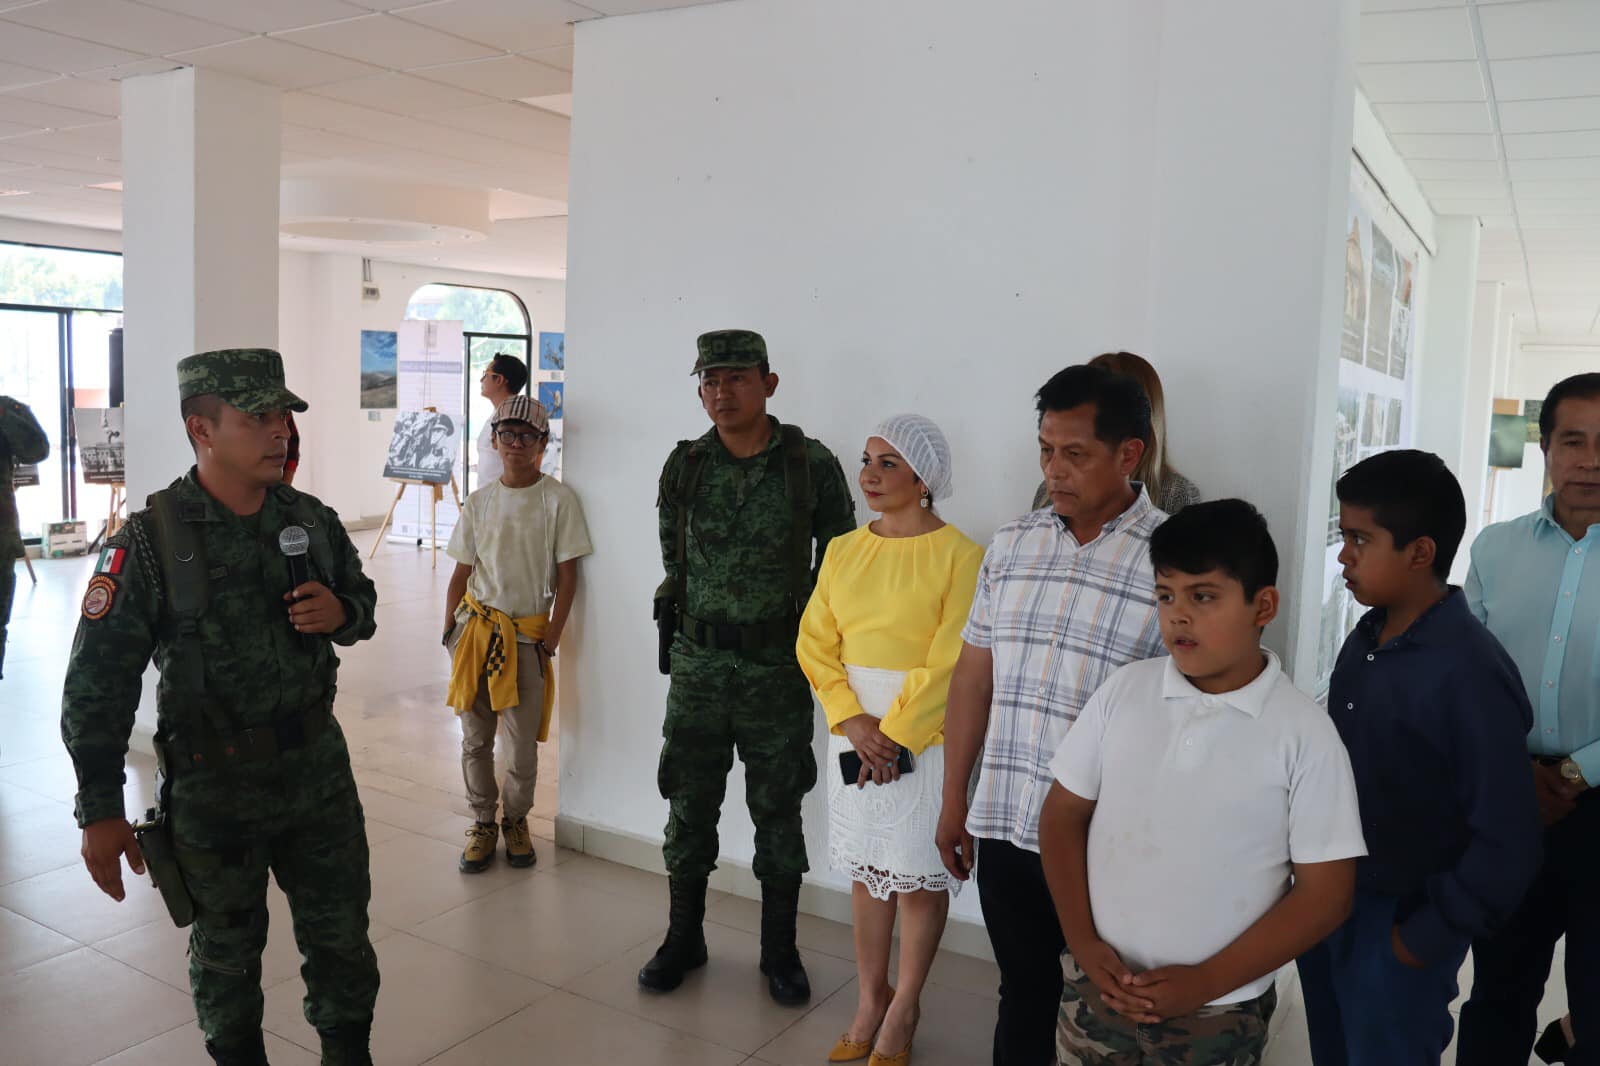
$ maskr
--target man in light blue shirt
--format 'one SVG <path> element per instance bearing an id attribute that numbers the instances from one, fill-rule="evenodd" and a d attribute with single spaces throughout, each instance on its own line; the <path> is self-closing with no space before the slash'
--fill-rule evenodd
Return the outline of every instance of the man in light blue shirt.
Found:
<path id="1" fill-rule="evenodd" d="M 1458 1066 L 1491 1066 L 1527 1062 L 1556 942 L 1566 935 L 1565 964 L 1574 1038 L 1565 1060 L 1571 1066 L 1600 1066 L 1600 879 L 1600 789 L 1600 698 L 1600 563 L 1590 559 L 1600 552 L 1600 372 L 1569 377 L 1552 388 L 1540 412 L 1541 443 L 1553 491 L 1539 511 L 1485 529 L 1474 544 L 1466 590 L 1469 606 L 1515 659 L 1536 716 L 1527 740 L 1545 833 L 1545 860 L 1520 909 L 1502 931 L 1473 945 L 1475 979 L 1471 997 L 1461 1010 Z"/>

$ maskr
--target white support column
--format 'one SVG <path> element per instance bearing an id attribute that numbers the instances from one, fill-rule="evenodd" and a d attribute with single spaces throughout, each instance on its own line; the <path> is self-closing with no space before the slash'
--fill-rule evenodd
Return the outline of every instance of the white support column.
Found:
<path id="1" fill-rule="evenodd" d="M 1487 462 L 1491 411 L 1499 349 L 1503 340 L 1504 322 L 1511 317 L 1502 313 L 1504 283 L 1497 281 L 1478 282 L 1473 312 L 1468 377 L 1462 406 L 1461 449 L 1461 466 L 1458 472 L 1466 502 L 1467 524 L 1463 545 L 1468 546 L 1482 527 L 1485 495 L 1488 473 Z M 1468 560 L 1463 549 L 1452 572 L 1452 581 L 1464 579 Z"/>
<path id="2" fill-rule="evenodd" d="M 188 68 L 124 81 L 122 92 L 127 489 L 130 510 L 141 508 L 147 495 L 181 475 L 194 461 L 179 418 L 176 363 L 187 354 L 224 347 L 277 347 L 278 333 L 280 118 L 278 90 L 208 71 Z M 155 728 L 154 669 L 147 673 L 132 745 L 147 752 Z"/>
<path id="3" fill-rule="evenodd" d="M 280 150 L 278 90 L 204 70 L 186 68 L 123 82 L 123 148 L 128 497 L 136 509 L 148 494 L 183 473 L 193 461 L 179 420 L 175 365 L 183 356 L 221 347 L 276 347 L 278 334 L 278 227 Z"/>
<path id="4" fill-rule="evenodd" d="M 1478 467 L 1467 461 L 1469 398 L 1473 361 L 1474 310 L 1478 293 L 1477 273 L 1481 227 L 1477 219 L 1469 216 L 1440 216 L 1435 223 L 1436 253 L 1431 263 L 1424 306 L 1426 317 L 1420 352 L 1417 394 L 1419 407 L 1415 439 L 1417 447 L 1438 454 L 1463 483 L 1479 474 Z"/>

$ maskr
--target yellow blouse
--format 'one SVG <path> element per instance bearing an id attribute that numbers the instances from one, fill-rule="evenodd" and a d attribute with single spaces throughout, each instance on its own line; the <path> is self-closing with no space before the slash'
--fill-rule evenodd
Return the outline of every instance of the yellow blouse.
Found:
<path id="1" fill-rule="evenodd" d="M 909 538 L 883 538 L 866 526 L 830 541 L 812 596 L 800 622 L 796 658 L 822 703 L 831 732 L 840 733 L 840 723 L 863 712 L 848 683 L 844 664 L 908 672 L 902 692 L 880 723 L 883 733 L 915 754 L 942 742 L 949 680 L 961 648 L 961 635 L 973 598 L 984 549 L 951 524 L 931 533 Z"/>

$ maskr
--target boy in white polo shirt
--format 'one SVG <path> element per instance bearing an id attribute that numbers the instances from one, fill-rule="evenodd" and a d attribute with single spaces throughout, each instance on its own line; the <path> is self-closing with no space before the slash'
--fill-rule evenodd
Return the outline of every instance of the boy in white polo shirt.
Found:
<path id="1" fill-rule="evenodd" d="M 1062 1066 L 1187 1062 L 1246 1066 L 1260 1061 L 1275 1000 L 1274 973 L 1335 930 L 1352 908 L 1356 857 L 1365 853 L 1354 781 L 1346 751 L 1325 709 L 1295 689 L 1272 653 L 1260 647 L 1261 632 L 1278 610 L 1277 554 L 1264 519 L 1247 502 L 1224 500 L 1191 506 L 1159 527 L 1149 542 L 1163 640 L 1172 657 L 1132 663 L 1111 676 L 1091 697 L 1051 763 L 1056 781 L 1041 813 L 1040 838 L 1043 864 L 1068 947 L 1056 1045 Z"/>
<path id="2" fill-rule="evenodd" d="M 448 585 L 444 641 L 453 658 L 447 702 L 461 718 L 462 766 L 468 801 L 475 818 L 458 865 L 462 873 L 479 873 L 492 863 L 500 830 L 504 831 L 508 864 L 529 867 L 537 861 L 526 819 L 534 799 L 538 743 L 547 737 L 555 693 L 551 665 L 575 597 L 579 559 L 593 552 L 581 506 L 573 490 L 539 471 L 548 438 L 548 414 L 536 400 L 518 394 L 501 402 L 490 423 L 504 468 L 500 476 L 469 495 L 447 548 L 457 565 Z M 503 796 L 496 782 L 494 751 L 497 728 L 504 731 L 508 750 Z"/>

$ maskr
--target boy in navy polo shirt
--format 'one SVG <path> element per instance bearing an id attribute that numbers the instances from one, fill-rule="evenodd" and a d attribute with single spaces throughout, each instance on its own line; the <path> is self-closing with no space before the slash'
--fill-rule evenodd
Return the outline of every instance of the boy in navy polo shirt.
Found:
<path id="1" fill-rule="evenodd" d="M 1437 1066 L 1454 1030 L 1448 1007 L 1458 993 L 1456 978 L 1472 939 L 1497 929 L 1518 906 L 1539 862 L 1539 817 L 1524 743 L 1533 714 L 1515 665 L 1498 642 L 1470 612 L 1460 589 L 1447 585 L 1447 575 L 1465 529 L 1465 505 L 1459 485 L 1437 455 L 1406 449 L 1381 453 L 1354 466 L 1337 482 L 1343 548 L 1339 559 L 1356 600 L 1371 608 L 1345 642 L 1332 677 L 1328 708 L 1352 758 L 1368 856 L 1358 862 L 1357 897 L 1350 919 L 1299 961 L 1315 1066 Z"/>

